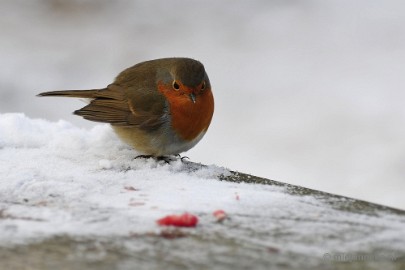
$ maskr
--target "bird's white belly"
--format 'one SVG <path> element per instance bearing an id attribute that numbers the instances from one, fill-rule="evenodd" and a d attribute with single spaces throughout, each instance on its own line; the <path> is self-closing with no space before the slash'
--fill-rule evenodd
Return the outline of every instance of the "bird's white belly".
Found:
<path id="1" fill-rule="evenodd" d="M 181 153 L 186 151 L 190 149 L 196 145 L 202 138 L 205 134 L 207 132 L 203 131 L 197 137 L 190 141 L 180 140 L 173 140 L 172 142 L 168 142 L 165 148 L 165 152 L 167 152 L 163 155 L 172 155 Z"/>

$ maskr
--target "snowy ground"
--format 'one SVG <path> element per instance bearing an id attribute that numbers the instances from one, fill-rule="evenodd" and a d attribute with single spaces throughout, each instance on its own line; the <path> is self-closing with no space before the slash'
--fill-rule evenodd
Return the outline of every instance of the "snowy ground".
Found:
<path id="1" fill-rule="evenodd" d="M 116 138 L 108 125 L 99 125 L 90 130 L 80 129 L 64 121 L 53 123 L 42 120 L 31 120 L 20 114 L 0 115 L 0 165 L 1 171 L 0 208 L 6 219 L 1 222 L 0 244 L 41 235 L 50 236 L 55 234 L 84 235 L 96 233 L 104 235 L 134 232 L 146 232 L 157 228 L 156 220 L 167 214 L 181 214 L 185 212 L 204 213 L 209 214 L 219 208 L 224 208 L 231 213 L 238 210 L 241 204 L 235 199 L 236 195 L 254 197 L 245 207 L 251 208 L 259 201 L 265 199 L 264 204 L 276 199 L 269 197 L 257 187 L 243 188 L 248 186 L 217 182 L 216 176 L 230 174 L 226 169 L 213 166 L 192 172 L 185 170 L 181 160 L 169 164 L 152 160 L 134 159 L 136 152 L 124 145 Z"/>
<path id="2" fill-rule="evenodd" d="M 136 153 L 118 140 L 108 125 L 98 125 L 89 130 L 77 127 L 65 121 L 51 122 L 39 119 L 31 119 L 22 114 L 0 114 L 0 253 L 10 263 L 10 256 L 4 256 L 4 250 L 20 243 L 34 243 L 50 239 L 55 236 L 64 236 L 79 239 L 90 239 L 111 244 L 116 242 L 135 256 L 147 252 L 147 256 L 152 263 L 161 251 L 168 256 L 179 256 L 183 262 L 194 256 L 190 263 L 207 264 L 215 257 L 218 265 L 225 265 L 241 256 L 246 256 L 247 260 L 241 260 L 242 266 L 254 263 L 259 266 L 269 264 L 269 256 L 275 256 L 272 263 L 281 263 L 294 268 L 301 267 L 302 260 L 309 266 L 324 263 L 324 254 L 338 254 L 343 251 L 349 254 L 368 254 L 385 257 L 377 261 L 389 264 L 399 260 L 405 251 L 405 216 L 398 212 L 372 206 L 351 207 L 352 200 L 321 195 L 294 194 L 283 186 L 227 182 L 217 180 L 221 176 L 226 176 L 231 173 L 226 169 L 212 165 L 198 168 L 176 161 L 169 164 L 152 160 L 133 159 Z M 185 212 L 195 214 L 200 221 L 196 229 L 183 229 L 179 233 L 191 236 L 188 240 L 155 246 L 148 238 L 165 234 L 166 229 L 157 225 L 156 220 L 170 214 L 180 214 Z M 225 210 L 230 219 L 217 223 L 212 213 L 219 209 Z M 172 253 L 170 245 L 181 245 Z M 292 256 L 299 256 L 295 264 L 291 260 Z M 97 260 L 102 260 L 106 257 L 105 252 Z M 191 246 L 195 252 L 188 249 L 187 245 Z M 54 246 L 50 251 L 58 250 Z"/>
<path id="3" fill-rule="evenodd" d="M 205 64 L 212 83 L 216 101 L 216 109 L 212 125 L 204 139 L 187 154 L 194 161 L 218 165 L 269 178 L 405 209 L 404 182 L 405 86 L 405 32 L 404 1 L 334 0 L 283 1 L 254 0 L 250 1 L 155 1 L 151 1 L 55 0 L 3 0 L 0 4 L 0 113 L 21 112 L 32 118 L 42 118 L 55 121 L 65 119 L 77 126 L 92 128 L 94 124 L 71 115 L 72 111 L 83 105 L 80 101 L 61 99 L 41 99 L 33 97 L 41 91 L 60 89 L 81 89 L 103 87 L 109 83 L 119 71 L 140 61 L 167 56 L 186 56 L 198 59 Z M 118 166 L 118 161 L 109 164 L 102 161 L 91 168 Z M 107 150 L 94 149 L 88 151 L 101 151 L 102 159 L 109 160 Z M 55 176 L 63 169 L 52 167 Z M 74 142 L 72 147 L 89 147 Z M 156 170 L 170 170 L 163 165 Z M 139 167 L 157 165 L 146 163 Z M 30 173 L 26 178 L 33 179 Z"/>

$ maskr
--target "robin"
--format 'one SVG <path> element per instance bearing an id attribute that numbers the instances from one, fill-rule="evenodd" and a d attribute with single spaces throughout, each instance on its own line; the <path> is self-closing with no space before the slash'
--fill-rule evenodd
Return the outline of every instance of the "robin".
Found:
<path id="1" fill-rule="evenodd" d="M 54 96 L 84 98 L 90 99 L 90 104 L 74 112 L 85 119 L 98 122 L 109 123 L 120 138 L 140 153 L 142 157 L 162 157 L 179 154 L 192 148 L 200 141 L 205 134 L 210 124 L 214 109 L 214 101 L 209 79 L 203 65 L 198 61 L 188 58 L 165 58 L 142 62 L 124 70 L 118 75 L 113 83 L 102 89 L 82 90 L 71 90 L 53 91 L 41 93 L 37 96 Z"/>

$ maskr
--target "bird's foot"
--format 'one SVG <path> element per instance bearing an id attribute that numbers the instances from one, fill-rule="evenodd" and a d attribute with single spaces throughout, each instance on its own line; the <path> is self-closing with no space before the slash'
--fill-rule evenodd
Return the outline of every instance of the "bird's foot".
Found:
<path id="1" fill-rule="evenodd" d="M 170 162 L 175 160 L 177 159 L 175 159 L 171 156 L 159 156 L 155 158 L 158 161 L 163 161 L 167 164 L 170 164 Z"/>
<path id="2" fill-rule="evenodd" d="M 141 159 L 139 158 L 146 159 L 151 159 L 151 158 L 155 160 L 156 161 L 163 161 L 168 164 L 170 164 L 170 162 L 176 160 L 172 158 L 174 157 L 168 156 L 161 156 L 145 155 L 139 155 L 134 158 L 135 159 Z"/>
<path id="3" fill-rule="evenodd" d="M 139 155 L 134 158 L 135 159 L 139 159 L 140 158 L 144 159 L 155 158 L 153 155 Z"/>
<path id="4" fill-rule="evenodd" d="M 152 158 L 156 160 L 157 161 L 163 161 L 168 164 L 170 164 L 171 161 L 176 161 L 174 160 L 180 159 L 183 163 L 185 159 L 189 159 L 189 157 L 185 156 L 183 156 L 183 157 L 178 154 L 177 154 L 173 156 L 162 156 L 144 155 L 139 155 L 134 158 L 135 159 L 143 158 L 144 159 L 148 159 Z"/>
<path id="5" fill-rule="evenodd" d="M 184 162 L 185 159 L 191 159 L 189 158 L 190 157 L 184 156 L 183 157 L 179 154 L 174 155 L 182 161 L 180 162 Z"/>

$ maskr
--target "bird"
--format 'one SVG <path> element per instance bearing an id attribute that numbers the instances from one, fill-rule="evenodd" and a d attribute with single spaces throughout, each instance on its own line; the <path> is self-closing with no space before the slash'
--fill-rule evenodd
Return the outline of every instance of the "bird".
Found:
<path id="1" fill-rule="evenodd" d="M 211 122 L 214 111 L 214 99 L 209 78 L 202 63 L 194 59 L 182 57 L 162 58 L 141 62 L 122 71 L 111 84 L 104 88 L 85 90 L 61 90 L 38 93 L 40 97 L 49 96 L 83 98 L 89 100 L 89 104 L 73 113 L 87 120 L 110 124 L 120 139 L 140 153 L 139 157 L 165 158 L 171 156 L 177 156 L 195 146 L 205 135 Z"/>

